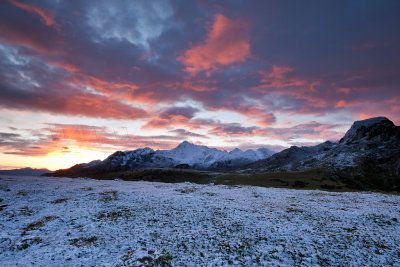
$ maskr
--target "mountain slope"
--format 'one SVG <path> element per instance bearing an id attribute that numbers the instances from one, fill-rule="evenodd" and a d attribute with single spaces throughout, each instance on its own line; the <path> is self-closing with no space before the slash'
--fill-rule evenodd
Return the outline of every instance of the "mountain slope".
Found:
<path id="1" fill-rule="evenodd" d="M 322 167 L 326 168 L 328 175 L 333 178 L 345 180 L 358 186 L 365 186 L 383 189 L 387 190 L 392 189 L 396 190 L 400 189 L 400 127 L 394 125 L 391 121 L 384 117 L 378 117 L 355 122 L 349 130 L 338 143 L 326 142 L 316 146 L 308 147 L 292 147 L 275 154 L 269 158 L 255 162 L 244 167 L 241 172 L 267 172 L 290 171 L 298 171 Z"/>

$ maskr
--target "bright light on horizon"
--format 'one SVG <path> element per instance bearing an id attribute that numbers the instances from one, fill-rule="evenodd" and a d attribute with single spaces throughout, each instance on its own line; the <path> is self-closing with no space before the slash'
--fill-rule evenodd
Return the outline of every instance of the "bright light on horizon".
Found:
<path id="1" fill-rule="evenodd" d="M 87 149 L 79 148 L 72 148 L 71 152 L 65 153 L 58 151 L 51 152 L 44 156 L 30 156 L 32 157 L 26 156 L 8 155 L 5 158 L 4 154 L 0 154 L 1 169 L 22 168 L 28 167 L 35 168 L 46 168 L 52 171 L 59 169 L 63 169 L 68 168 L 76 164 L 82 163 L 86 163 L 96 159 L 102 160 L 106 158 L 110 153 L 95 151 Z"/>

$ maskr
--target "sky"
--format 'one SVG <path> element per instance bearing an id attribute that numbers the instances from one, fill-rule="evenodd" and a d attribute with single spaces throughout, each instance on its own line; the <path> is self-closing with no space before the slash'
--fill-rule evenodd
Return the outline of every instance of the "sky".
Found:
<path id="1" fill-rule="evenodd" d="M 127 1 L 88 0 L 82 1 L 52 0 L 27 1 L 18 0 L 5 0 L 0 2 L 0 169 L 23 167 L 47 168 L 54 170 L 97 159 L 103 159 L 116 150 L 131 150 L 143 147 L 158 149 L 169 149 L 186 140 L 196 144 L 228 150 L 238 147 L 244 150 L 265 147 L 278 151 L 291 146 L 313 145 L 328 140 L 338 141 L 354 121 L 377 116 L 385 116 L 400 125 L 400 1 L 341 0 L 337 1 L 275 1 L 265 0 L 237 1 L 171 1 L 167 0 Z"/>

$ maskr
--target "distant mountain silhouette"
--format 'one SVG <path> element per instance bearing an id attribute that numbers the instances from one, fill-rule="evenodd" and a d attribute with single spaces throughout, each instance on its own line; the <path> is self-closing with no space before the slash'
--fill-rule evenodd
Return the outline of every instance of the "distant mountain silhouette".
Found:
<path id="1" fill-rule="evenodd" d="M 37 169 L 28 167 L 26 168 L 15 169 L 7 170 L 0 170 L 0 175 L 13 175 L 32 176 L 39 176 L 45 173 L 51 173 L 51 171 L 47 169 L 43 168 L 41 169 Z"/>

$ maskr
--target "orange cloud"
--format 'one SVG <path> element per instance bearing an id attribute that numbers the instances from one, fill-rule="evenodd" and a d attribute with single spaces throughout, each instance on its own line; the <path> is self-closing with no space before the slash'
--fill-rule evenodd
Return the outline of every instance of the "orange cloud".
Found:
<path id="1" fill-rule="evenodd" d="M 103 143 L 107 143 L 107 139 L 111 138 L 111 134 L 106 133 L 106 129 L 103 127 L 98 127 L 83 125 L 72 125 L 54 124 L 50 129 L 53 141 L 66 140 L 73 140 L 81 142 Z"/>
<path id="2" fill-rule="evenodd" d="M 72 115 L 82 115 L 90 117 L 106 118 L 123 119 L 133 119 L 142 118 L 148 115 L 144 110 L 127 105 L 118 101 L 112 101 L 104 97 L 92 95 L 75 95 L 67 100 L 63 101 L 64 107 L 64 113 Z"/>
<path id="3" fill-rule="evenodd" d="M 271 113 L 267 114 L 263 114 L 257 122 L 257 124 L 261 125 L 262 126 L 266 126 L 264 127 L 272 125 L 276 120 L 276 117 Z"/>
<path id="4" fill-rule="evenodd" d="M 148 113 L 142 109 L 117 100 L 111 99 L 102 95 L 92 94 L 83 94 L 72 89 L 69 91 L 65 90 L 65 92 L 57 91 L 51 91 L 47 93 L 39 92 L 32 92 L 12 90 L 8 90 L 2 93 L 0 99 L 0 106 L 12 109 L 27 110 L 32 111 L 39 110 L 59 114 L 97 118 L 107 118 L 132 120 L 147 117 Z"/>
<path id="5" fill-rule="evenodd" d="M 28 12 L 33 13 L 39 15 L 44 23 L 48 26 L 55 27 L 58 31 L 59 29 L 59 25 L 55 22 L 54 17 L 54 13 L 51 11 L 40 8 L 34 5 L 19 2 L 15 0 L 8 0 L 11 4 L 15 6 Z"/>
<path id="6" fill-rule="evenodd" d="M 217 89 L 217 87 L 208 85 L 209 82 L 205 81 L 195 81 L 197 82 L 189 81 L 185 81 L 180 84 L 183 88 L 199 92 L 202 92 L 213 91 Z"/>
<path id="7" fill-rule="evenodd" d="M 50 59 L 46 61 L 52 65 L 63 69 L 73 75 L 67 82 L 69 83 L 71 82 L 78 86 L 89 87 L 104 95 L 106 95 L 112 99 L 117 99 L 124 100 L 128 99 L 132 101 L 131 96 L 133 92 L 139 88 L 137 85 L 126 82 L 118 82 L 108 81 L 91 75 L 85 74 L 83 70 L 72 64 L 65 63 L 59 62 L 56 60 Z"/>
<path id="8" fill-rule="evenodd" d="M 88 75 L 82 74 L 76 75 L 73 79 L 74 83 L 90 87 L 100 92 L 113 97 L 114 98 L 118 98 L 125 99 L 130 96 L 132 92 L 139 88 L 137 85 L 131 84 L 127 82 L 111 82 Z"/>
<path id="9" fill-rule="evenodd" d="M 308 82 L 304 80 L 300 79 L 292 78 L 287 77 L 287 74 L 293 72 L 294 68 L 287 66 L 283 66 L 273 65 L 272 70 L 271 72 L 261 71 L 257 72 L 259 73 L 261 77 L 260 81 L 262 85 L 253 89 L 256 91 L 264 91 L 259 89 L 268 88 L 279 88 L 295 86 L 304 86 L 308 84 Z"/>
<path id="10" fill-rule="evenodd" d="M 267 93 L 271 95 L 281 95 L 293 97 L 297 99 L 305 100 L 309 106 L 304 109 L 291 110 L 287 110 L 284 112 L 291 114 L 309 112 L 308 107 L 319 108 L 326 108 L 329 104 L 329 100 L 319 96 L 317 87 L 322 84 L 320 80 L 312 80 L 305 78 L 294 76 L 292 72 L 296 69 L 289 66 L 283 66 L 273 65 L 271 72 L 261 70 L 257 72 L 260 76 L 260 85 L 251 88 L 253 91 L 265 94 Z"/>
<path id="11" fill-rule="evenodd" d="M 214 23 L 208 33 L 205 42 L 194 46 L 188 50 L 182 55 L 178 57 L 178 60 L 186 66 L 186 71 L 195 74 L 201 71 L 211 71 L 215 70 L 220 66 L 228 65 L 233 63 L 244 62 L 250 57 L 250 44 L 249 25 L 245 22 L 239 19 L 237 20 L 232 20 L 220 14 L 215 16 Z"/>
<path id="12" fill-rule="evenodd" d="M 346 107 L 351 107 L 356 106 L 362 104 L 358 101 L 352 101 L 340 100 L 336 103 L 335 107 L 337 108 Z"/>

